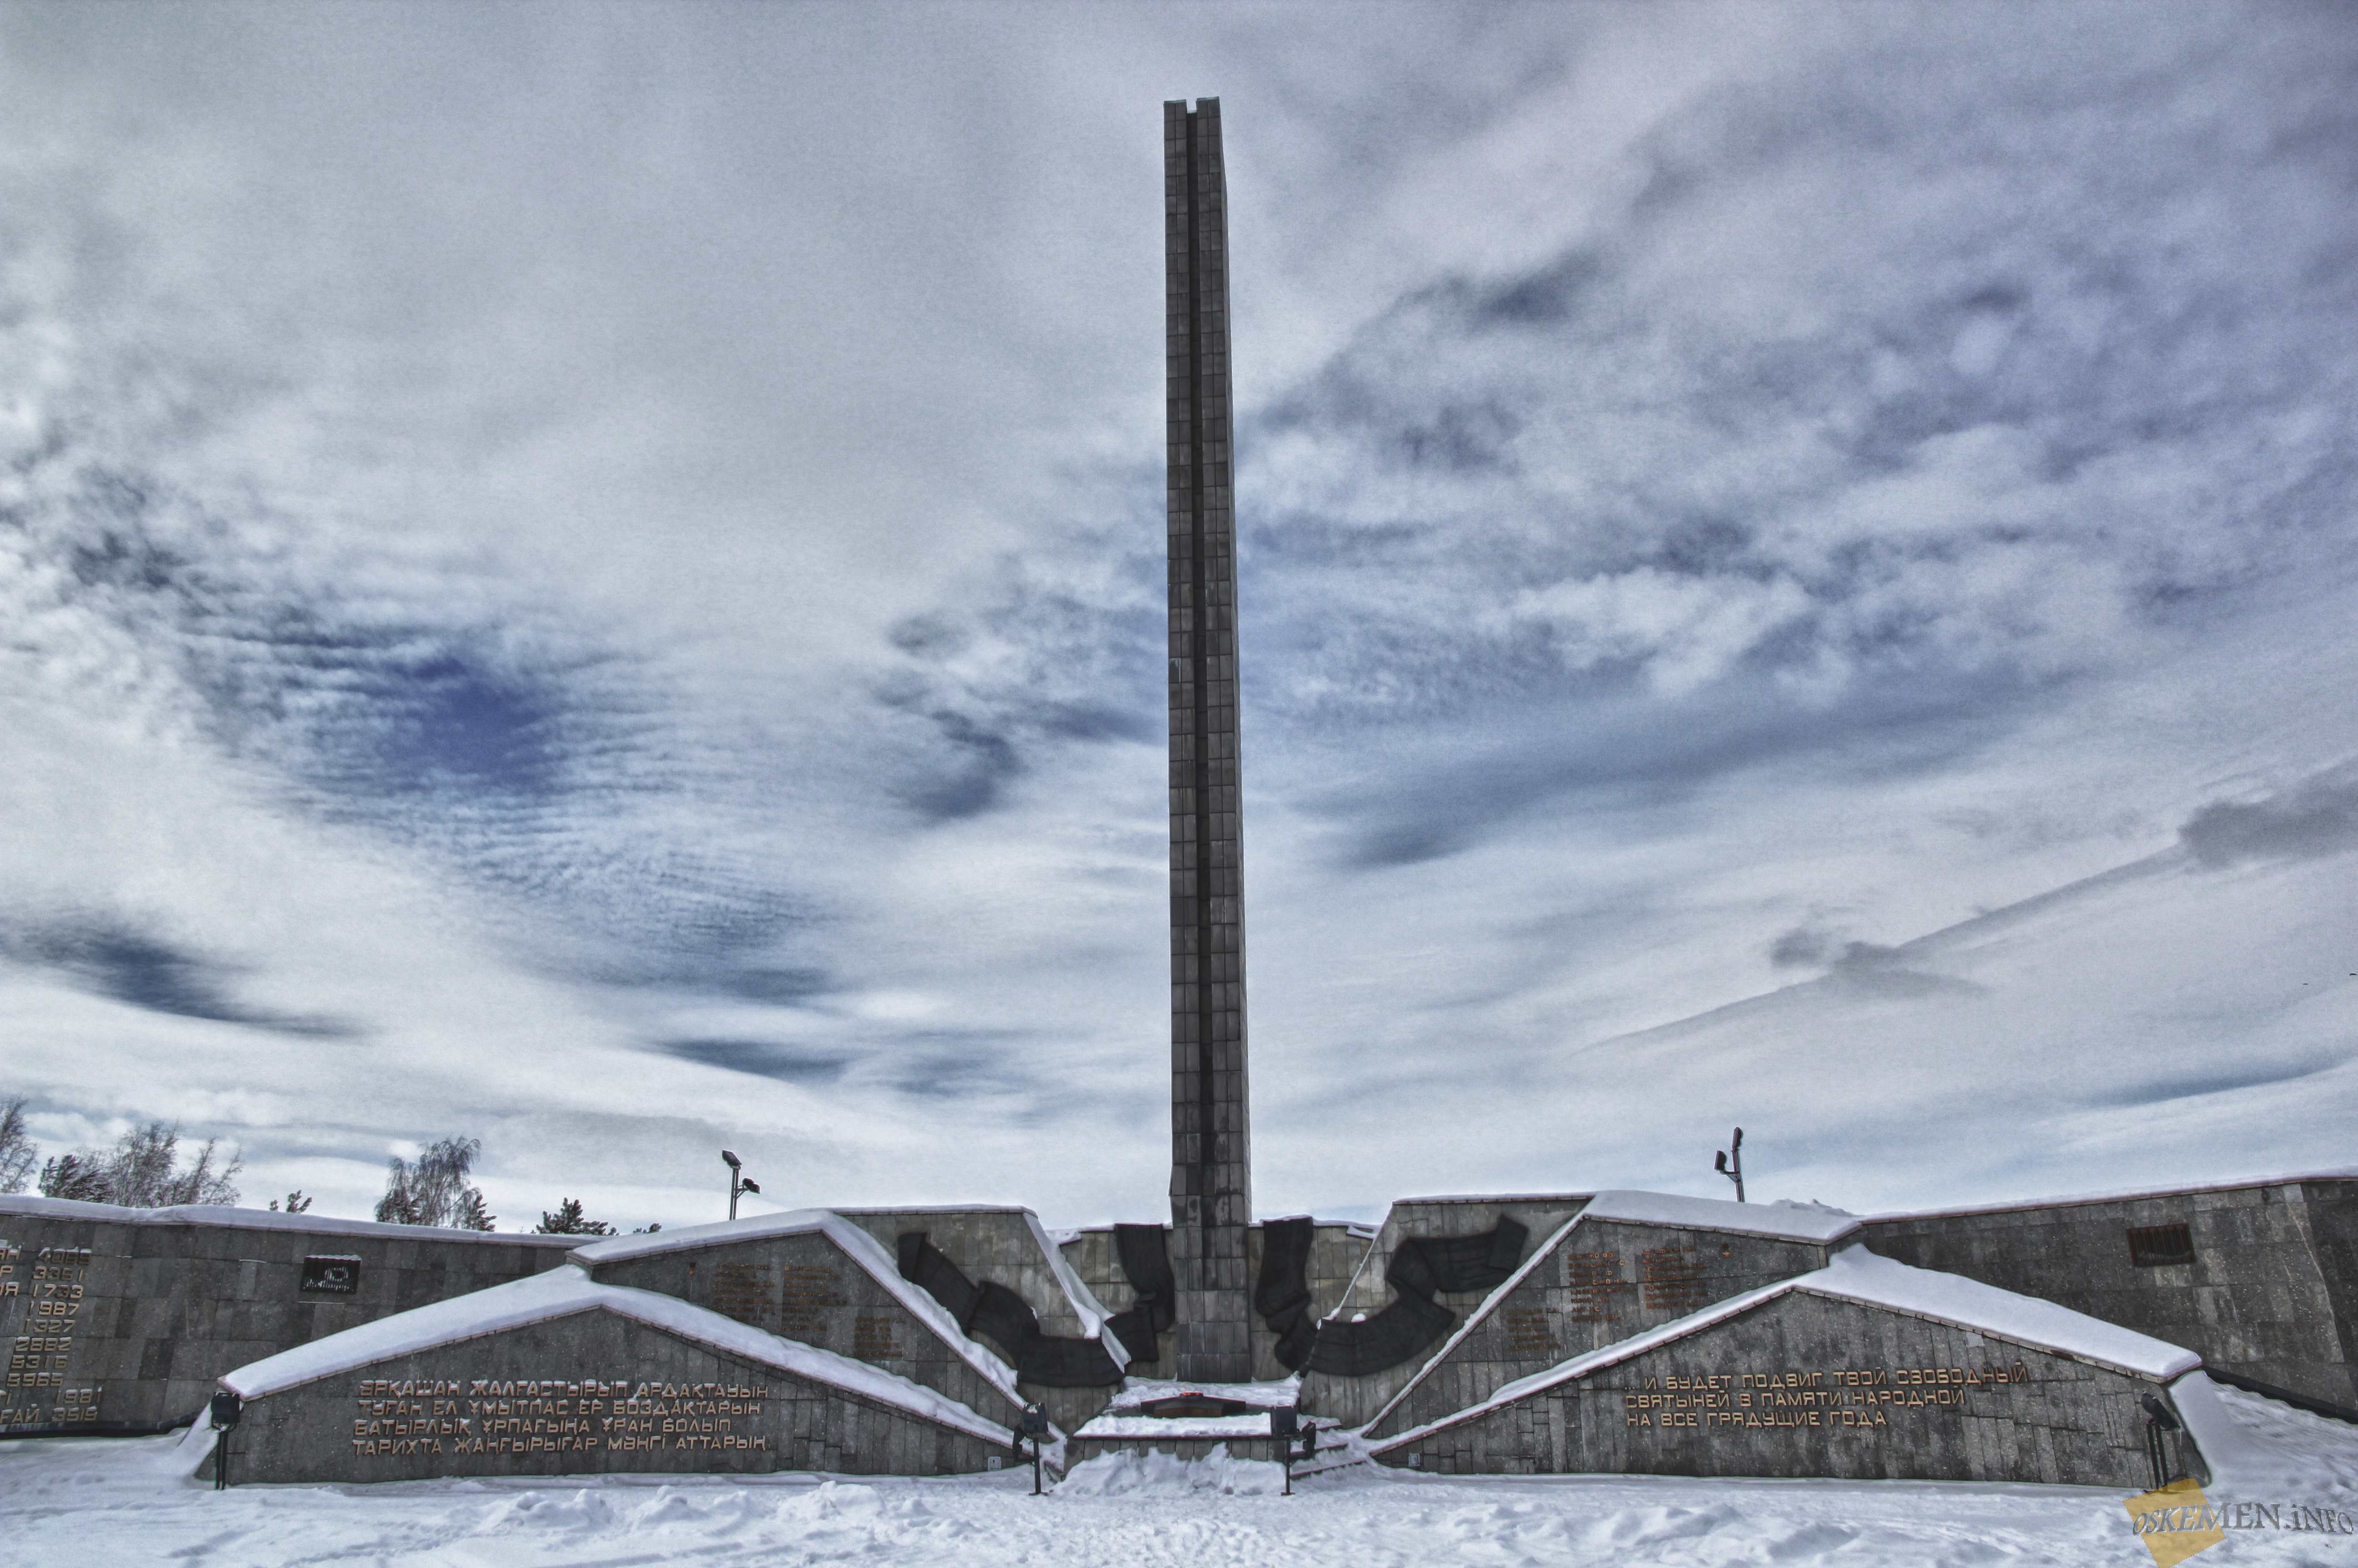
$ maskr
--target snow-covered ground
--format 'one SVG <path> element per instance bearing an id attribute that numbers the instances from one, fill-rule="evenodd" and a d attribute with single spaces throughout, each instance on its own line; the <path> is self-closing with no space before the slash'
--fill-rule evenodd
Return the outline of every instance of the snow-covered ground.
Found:
<path id="1" fill-rule="evenodd" d="M 1028 1471 L 936 1482 L 782 1476 L 746 1480 L 660 1478 L 242 1487 L 218 1495 L 189 1476 L 199 1447 L 169 1439 L 0 1442 L 0 1559 L 15 1563 L 409 1564 L 1022 1564 L 1028 1568 L 1268 1565 L 1640 1564 L 2150 1564 L 2115 1492 L 2087 1488 L 1606 1477 L 1446 1479 L 1354 1466 L 1305 1478 L 1282 1498 L 1274 1467 L 1239 1463 L 1145 1465 L 1126 1457 L 1083 1465 L 1047 1498 L 1030 1498 Z M 2358 1516 L 2358 1431 L 2239 1394 L 2223 1395 L 2260 1463 L 2242 1486 L 2214 1486 L 2212 1501 L 2303 1502 Z M 2205 1564 L 2358 1564 L 2358 1536 L 2237 1530 L 2201 1559 Z"/>

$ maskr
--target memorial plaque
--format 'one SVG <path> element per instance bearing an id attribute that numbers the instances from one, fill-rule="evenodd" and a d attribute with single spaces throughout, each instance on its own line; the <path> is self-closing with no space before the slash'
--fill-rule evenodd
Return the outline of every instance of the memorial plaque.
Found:
<path id="1" fill-rule="evenodd" d="M 312 1255 L 304 1258 L 299 1276 L 298 1293 L 338 1296 L 356 1295 L 360 1286 L 362 1260 L 359 1255 Z"/>
<path id="2" fill-rule="evenodd" d="M 784 1336 L 817 1345 L 824 1345 L 832 1322 L 830 1310 L 849 1304 L 835 1268 L 817 1264 L 794 1264 L 784 1267 L 779 1332 Z"/>
<path id="3" fill-rule="evenodd" d="M 1543 1309 L 1536 1308 L 1512 1308 L 1503 1313 L 1503 1325 L 1507 1350 L 1509 1354 L 1520 1356 L 1553 1356 L 1560 1348 L 1560 1342 Z"/>
<path id="4" fill-rule="evenodd" d="M 1692 1248 L 1671 1246 L 1644 1250 L 1639 1255 L 1639 1277 L 1645 1310 L 1684 1314 L 1709 1303 L 1710 1294 L 1697 1251 Z"/>
<path id="5" fill-rule="evenodd" d="M 760 1265 L 741 1262 L 722 1262 L 714 1267 L 708 1303 L 711 1309 L 737 1321 L 756 1326 L 767 1326 L 773 1292 L 770 1270 Z"/>
<path id="6" fill-rule="evenodd" d="M 854 1319 L 852 1353 L 856 1358 L 870 1361 L 889 1361 L 903 1355 L 898 1323 L 891 1316 L 874 1314 L 862 1314 Z"/>
<path id="7" fill-rule="evenodd" d="M 1566 1320 L 1575 1322 L 1603 1322 L 1619 1317 L 1621 1300 L 1636 1287 L 1627 1280 L 1621 1257 L 1615 1251 L 1567 1253 L 1564 1258 L 1565 1284 L 1567 1289 Z"/>

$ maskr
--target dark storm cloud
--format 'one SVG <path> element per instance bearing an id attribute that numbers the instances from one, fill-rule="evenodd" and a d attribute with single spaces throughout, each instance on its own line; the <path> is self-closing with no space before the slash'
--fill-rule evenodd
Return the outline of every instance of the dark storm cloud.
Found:
<path id="1" fill-rule="evenodd" d="M 733 1072 L 792 1082 L 829 1083 L 840 1077 L 852 1058 L 849 1054 L 808 1050 L 761 1041 L 720 1038 L 679 1040 L 662 1043 L 656 1048 L 666 1054 Z"/>
<path id="2" fill-rule="evenodd" d="M 2201 863 L 2217 868 L 2249 860 L 2310 859 L 2358 849 L 2358 765 L 2344 765 L 2321 773 L 2268 798 L 2249 802 L 2213 802 L 2192 814 L 2180 830 L 2180 841 Z"/>
<path id="3" fill-rule="evenodd" d="M 293 1037 L 333 1038 L 355 1033 L 353 1027 L 336 1020 L 285 1014 L 243 1004 L 233 994 L 240 968 L 122 921 L 94 916 L 68 916 L 48 919 L 18 919 L 0 926 L 0 957 L 49 972 L 79 987 L 128 1005 L 164 1015 L 237 1024 Z"/>
<path id="4" fill-rule="evenodd" d="M 1299 798 L 1303 810 L 1333 827 L 1337 864 L 1357 870 L 1412 863 L 1464 851 L 1513 823 L 1578 800 L 1591 809 L 1672 803 L 1715 778 L 1809 752 L 1839 751 L 1843 770 L 1855 778 L 1893 778 L 1933 770 L 1986 737 L 1997 720 L 1972 698 L 1999 696 L 1994 681 L 1878 682 L 1834 708 L 1792 709 L 1762 678 L 1724 680 L 1708 689 L 1669 699 L 1603 691 L 1585 703 L 1562 700 L 1509 716 L 1488 712 L 1458 750 L 1428 747 L 1394 762 L 1379 781 L 1340 789 L 1307 784 Z"/>
<path id="5" fill-rule="evenodd" d="M 2346 1064 L 2346 1058 L 2340 1057 L 2291 1064 L 2259 1064 L 2193 1076 L 2149 1080 L 2123 1088 L 2118 1093 L 2095 1097 L 2085 1103 L 2095 1108 L 2135 1108 L 2294 1082 L 2324 1074 Z"/>
<path id="6" fill-rule="evenodd" d="M 196 704 L 192 716 L 225 752 L 271 770 L 290 803 L 323 820 L 356 825 L 426 850 L 487 890 L 534 906 L 538 918 L 630 947 L 630 972 L 653 983 L 764 999 L 807 989 L 800 970 L 773 956 L 810 922 L 813 903 L 779 868 L 631 823 L 631 811 L 693 795 L 711 767 L 685 762 L 703 745 L 654 665 L 566 616 L 471 584 L 465 593 L 323 581 L 246 546 L 242 526 L 147 475 L 72 458 L 70 446 L 38 466 L 21 517 L 27 554 L 67 565 L 66 603 L 120 628 L 171 665 Z"/>

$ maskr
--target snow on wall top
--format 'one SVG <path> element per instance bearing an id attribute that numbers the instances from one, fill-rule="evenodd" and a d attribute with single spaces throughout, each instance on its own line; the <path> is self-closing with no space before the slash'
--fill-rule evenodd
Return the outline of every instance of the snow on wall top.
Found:
<path id="1" fill-rule="evenodd" d="M 1539 1267 L 1575 1227 L 1592 1219 L 1725 1231 L 1818 1243 L 1833 1241 L 1858 1227 L 1858 1217 L 1826 1206 L 1782 1202 L 1758 1206 L 1629 1190 L 1599 1192 L 1581 1212 L 1561 1225 L 1530 1252 L 1514 1271 L 1470 1311 L 1411 1378 L 1366 1423 L 1371 1427 L 1409 1397 L 1445 1361 L 1450 1352 Z"/>
<path id="2" fill-rule="evenodd" d="M 826 1236 L 947 1344 L 979 1373 L 1020 1405 L 1014 1370 L 992 1350 L 968 1336 L 952 1315 L 928 1292 L 901 1276 L 896 1260 L 873 1236 L 831 1210 L 806 1209 L 712 1223 L 676 1230 L 608 1238 L 577 1249 L 573 1258 L 585 1268 L 621 1260 L 741 1241 L 816 1233 Z"/>
<path id="3" fill-rule="evenodd" d="M 292 1230 L 333 1235 L 368 1236 L 390 1239 L 451 1241 L 557 1248 L 568 1250 L 579 1246 L 580 1237 L 495 1232 L 397 1224 L 213 1205 L 193 1205 L 143 1208 L 24 1195 L 0 1195 L 0 1214 L 144 1226 L 203 1225 L 262 1230 Z"/>
<path id="4" fill-rule="evenodd" d="M 1800 1277 L 1790 1284 L 1812 1293 L 1881 1306 L 1942 1321 L 2136 1375 L 2167 1380 L 2201 1365 L 2198 1353 L 2041 1299 L 2010 1292 L 1958 1275 L 1916 1268 L 1854 1246 L 1836 1254 L 1827 1269 Z"/>
<path id="5" fill-rule="evenodd" d="M 1861 1217 L 1823 1206 L 1783 1201 L 1758 1204 L 1631 1190 L 1607 1190 L 1595 1194 L 1579 1217 L 1587 1220 L 1617 1220 L 1685 1228 L 1717 1230 L 1824 1244 L 1847 1235 L 1861 1225 Z"/>
<path id="6" fill-rule="evenodd" d="M 1109 1412 L 1119 1413 L 1153 1402 L 1191 1395 L 1241 1401 L 1260 1408 L 1294 1406 L 1298 1403 L 1303 1374 L 1296 1372 L 1282 1379 L 1237 1383 L 1128 1379 L 1108 1406 Z"/>
<path id="7" fill-rule="evenodd" d="M 262 1398 L 367 1365 L 538 1322 L 594 1310 L 611 1311 L 738 1357 L 830 1385 L 1001 1445 L 1011 1443 L 1013 1433 L 945 1396 L 874 1366 L 773 1335 L 660 1292 L 597 1283 L 577 1264 L 569 1262 L 538 1275 L 378 1319 L 236 1368 L 220 1378 L 220 1385 L 245 1399 Z"/>
<path id="8" fill-rule="evenodd" d="M 1262 1410 L 1240 1415 L 1163 1418 L 1133 1414 L 1100 1413 L 1079 1427 L 1072 1435 L 1078 1439 L 1111 1439 L 1118 1440 L 1265 1438 L 1271 1435 L 1269 1411 Z"/>
<path id="9" fill-rule="evenodd" d="M 1827 1268 L 1734 1296 L 1694 1313 L 1508 1383 L 1483 1400 L 1370 1445 L 1370 1453 L 1386 1452 L 1676 1341 L 1795 1292 L 1862 1303 L 1931 1319 L 2165 1383 L 2201 1365 L 2199 1354 L 2050 1303 L 1955 1276 L 1898 1263 L 1853 1245 L 1837 1253 Z"/>
<path id="10" fill-rule="evenodd" d="M 1442 1195 L 1405 1197 L 1393 1200 L 1390 1207 L 1395 1210 L 1404 1206 L 1419 1205 L 1526 1203 L 1534 1202 L 1560 1203 L 1582 1201 L 1595 1195 L 1585 1192 L 1564 1193 L 1526 1193 Z"/>
<path id="11" fill-rule="evenodd" d="M 2178 1184 L 1926 1209 L 1893 1211 L 1863 1217 L 1862 1223 L 1880 1223 L 1913 1219 L 1927 1219 L 2125 1202 L 2322 1181 L 2358 1180 L 2358 1167 L 2344 1167 Z"/>

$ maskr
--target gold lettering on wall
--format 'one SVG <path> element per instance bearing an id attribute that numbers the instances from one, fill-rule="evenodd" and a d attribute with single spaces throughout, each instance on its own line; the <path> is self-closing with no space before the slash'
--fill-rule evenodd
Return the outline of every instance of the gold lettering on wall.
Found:
<path id="1" fill-rule="evenodd" d="M 17 1332 L 9 1344 L 5 1382 L 0 1382 L 0 1428 L 96 1422 L 102 1385 L 69 1386 L 67 1380 L 92 1255 L 89 1249 L 38 1249 L 28 1266 L 18 1245 L 0 1238 L 0 1302 L 14 1300 L 24 1303 Z"/>
<path id="2" fill-rule="evenodd" d="M 771 1274 L 767 1266 L 740 1262 L 727 1262 L 715 1265 L 709 1300 L 711 1309 L 733 1319 L 757 1326 L 764 1326 L 772 1297 Z"/>
<path id="3" fill-rule="evenodd" d="M 525 1455 L 546 1453 L 707 1451 L 768 1451 L 768 1437 L 755 1429 L 777 1392 L 769 1387 L 716 1383 L 665 1384 L 613 1378 L 362 1379 L 357 1384 L 351 1442 L 355 1457 L 391 1459 L 431 1455 Z"/>
<path id="4" fill-rule="evenodd" d="M 849 1304 L 839 1289 L 837 1270 L 825 1264 L 785 1265 L 783 1269 L 782 1305 L 779 1332 L 783 1335 L 816 1344 L 823 1344 L 829 1325 L 828 1309 Z"/>
<path id="5" fill-rule="evenodd" d="M 1888 1426 L 1894 1414 L 1963 1408 L 1971 1390 L 2029 1381 L 2028 1367 L 2018 1361 L 2010 1366 L 1857 1368 L 1709 1373 L 1644 1378 L 1639 1390 L 1620 1392 L 1628 1426 L 1709 1430 L 1742 1429 L 1880 1428 Z"/>
<path id="6" fill-rule="evenodd" d="M 902 1355 L 898 1322 L 893 1316 L 879 1314 L 861 1314 L 855 1318 L 853 1327 L 853 1354 L 856 1358 L 870 1361 L 886 1361 L 899 1358 Z"/>
<path id="7" fill-rule="evenodd" d="M 1509 1308 L 1503 1314 L 1505 1347 L 1509 1355 L 1554 1357 L 1560 1354 L 1560 1343 L 1544 1310 L 1537 1308 Z"/>
<path id="8" fill-rule="evenodd" d="M 1639 1276 L 1644 1308 L 1650 1312 L 1688 1313 L 1708 1303 L 1709 1291 L 1698 1253 L 1692 1248 L 1671 1246 L 1643 1250 L 1639 1254 Z"/>
<path id="9" fill-rule="evenodd" d="M 1621 1256 L 1614 1251 L 1566 1253 L 1563 1260 L 1568 1299 L 1564 1317 L 1567 1322 L 1603 1322 L 1619 1317 L 1621 1301 L 1634 1287 L 1626 1278 Z"/>

